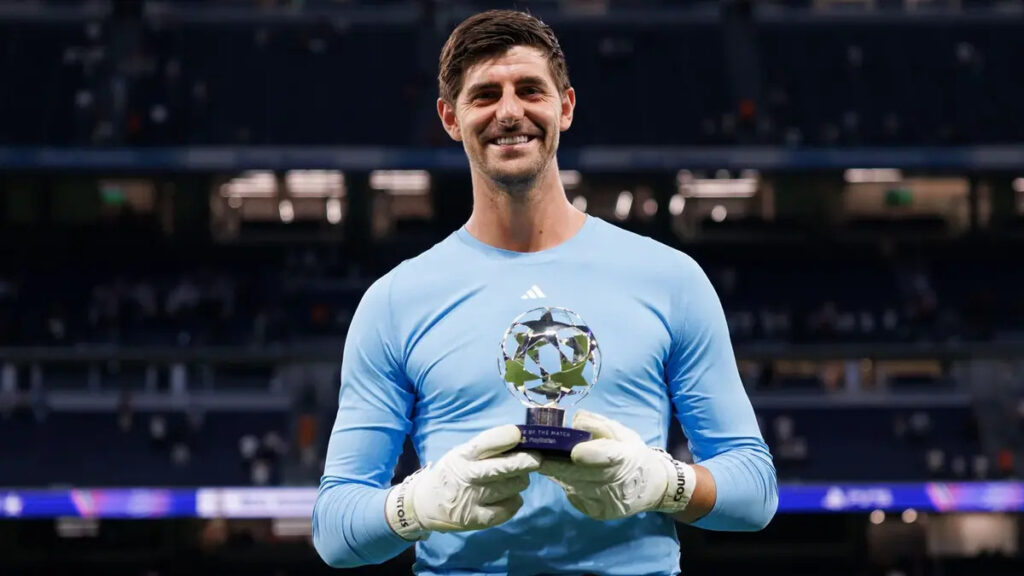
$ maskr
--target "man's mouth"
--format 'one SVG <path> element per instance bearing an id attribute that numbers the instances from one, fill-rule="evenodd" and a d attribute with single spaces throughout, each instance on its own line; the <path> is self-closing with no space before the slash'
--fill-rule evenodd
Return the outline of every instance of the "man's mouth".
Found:
<path id="1" fill-rule="evenodd" d="M 511 148 L 517 146 L 524 145 L 535 139 L 535 137 L 530 135 L 520 134 L 521 135 L 504 136 L 494 139 L 489 142 L 490 144 L 504 148 Z"/>

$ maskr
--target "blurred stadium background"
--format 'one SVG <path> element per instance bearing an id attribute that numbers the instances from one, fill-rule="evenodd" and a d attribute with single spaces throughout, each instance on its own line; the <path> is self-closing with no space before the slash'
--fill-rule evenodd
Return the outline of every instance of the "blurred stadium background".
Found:
<path id="1" fill-rule="evenodd" d="M 453 25 L 480 7 L 513 7 L 508 1 L 191 1 L 39 0 L 0 5 L 0 575 L 61 574 L 83 569 L 111 575 L 234 574 L 278 576 L 331 573 L 310 547 L 308 518 L 335 409 L 341 348 L 348 321 L 366 286 L 402 259 L 416 254 L 464 223 L 471 201 L 466 160 L 440 129 L 434 109 L 437 52 Z M 563 180 L 574 203 L 588 212 L 688 251 L 707 269 L 724 303 L 742 372 L 783 483 L 780 514 L 763 534 L 716 534 L 680 526 L 684 574 L 753 571 L 763 575 L 939 576 L 1023 574 L 1021 517 L 1024 502 L 1024 208 L 1024 2 L 1017 0 L 841 0 L 735 1 L 547 0 L 516 3 L 545 19 L 560 36 L 580 99 L 574 126 L 562 139 Z M 410 554 L 351 574 L 408 574 Z M 398 479 L 418 465 L 408 453 L 398 466 Z M 685 440 L 676 434 L 670 449 L 685 456 Z"/>

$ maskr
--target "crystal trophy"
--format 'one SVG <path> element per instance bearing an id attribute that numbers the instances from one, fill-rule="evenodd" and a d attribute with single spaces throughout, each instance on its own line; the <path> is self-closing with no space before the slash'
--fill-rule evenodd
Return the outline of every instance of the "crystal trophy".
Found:
<path id="1" fill-rule="evenodd" d="M 499 371 L 509 391 L 526 406 L 526 424 L 519 426 L 523 437 L 519 449 L 539 451 L 550 456 L 567 457 L 576 444 L 590 439 L 590 433 L 564 426 L 565 407 L 574 405 L 585 397 L 596 383 L 600 370 L 601 356 L 594 334 L 578 314 L 565 308 L 539 307 L 517 316 L 502 338 L 499 360 Z"/>

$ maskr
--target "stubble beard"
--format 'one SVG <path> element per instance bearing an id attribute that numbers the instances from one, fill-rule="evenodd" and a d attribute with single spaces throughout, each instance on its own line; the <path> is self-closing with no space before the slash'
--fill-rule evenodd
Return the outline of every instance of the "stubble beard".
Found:
<path id="1" fill-rule="evenodd" d="M 557 139 L 551 148 L 544 147 L 539 153 L 538 159 L 526 168 L 515 172 L 506 172 L 484 169 L 480 172 L 493 184 L 494 189 L 513 201 L 525 201 L 551 163 L 554 157 L 554 150 L 557 146 Z M 485 148 L 484 157 L 487 152 Z"/>

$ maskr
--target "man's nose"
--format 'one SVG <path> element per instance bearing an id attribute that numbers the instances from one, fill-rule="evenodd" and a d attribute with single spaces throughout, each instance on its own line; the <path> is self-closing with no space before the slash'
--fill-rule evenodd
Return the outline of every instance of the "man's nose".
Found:
<path id="1" fill-rule="evenodd" d="M 505 125 L 518 123 L 522 119 L 524 112 L 520 101 L 516 93 L 503 95 L 497 111 L 497 119 L 499 123 Z"/>

